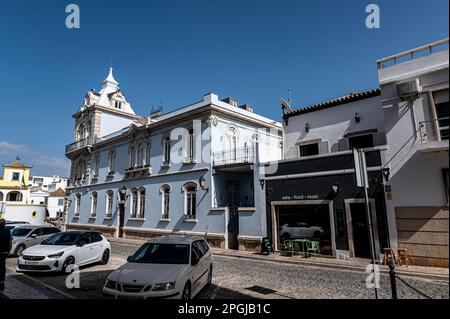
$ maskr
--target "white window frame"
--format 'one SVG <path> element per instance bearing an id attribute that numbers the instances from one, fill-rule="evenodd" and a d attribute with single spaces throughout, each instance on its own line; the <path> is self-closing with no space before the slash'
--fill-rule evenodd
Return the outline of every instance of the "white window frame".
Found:
<path id="1" fill-rule="evenodd" d="M 91 197 L 91 209 L 90 216 L 91 218 L 95 218 L 96 217 L 98 201 L 98 193 L 96 192 L 92 192 Z"/>
<path id="2" fill-rule="evenodd" d="M 116 152 L 114 149 L 110 151 L 108 155 L 108 174 L 113 174 L 115 171 L 115 164 L 116 156 Z"/>
<path id="3" fill-rule="evenodd" d="M 163 185 L 161 188 L 162 199 L 161 206 L 161 218 L 164 219 L 169 219 L 170 215 L 170 195 L 171 189 L 169 185 Z M 167 202 L 166 200 L 167 197 Z"/>
<path id="4" fill-rule="evenodd" d="M 184 214 L 186 219 L 191 220 L 195 220 L 197 217 L 197 193 L 198 189 L 197 184 L 193 182 L 188 182 L 190 183 L 186 183 L 183 187 L 184 195 Z M 194 205 L 192 205 L 193 201 L 194 197 L 195 201 Z M 187 189 L 192 188 L 193 186 L 194 190 L 189 190 Z M 190 204 L 190 206 L 188 209 L 188 204 Z M 190 211 L 190 214 L 188 214 L 188 211 Z M 194 211 L 194 214 L 192 214 L 192 211 Z"/>
<path id="5" fill-rule="evenodd" d="M 78 192 L 75 196 L 75 206 L 74 215 L 75 217 L 79 217 L 80 216 L 81 202 L 81 194 L 79 193 Z"/>
<path id="6" fill-rule="evenodd" d="M 113 211 L 113 209 L 114 193 L 112 190 L 108 190 L 106 193 L 106 211 L 105 216 L 108 217 L 112 217 Z"/>
<path id="7" fill-rule="evenodd" d="M 137 213 L 137 217 L 141 219 L 145 218 L 145 209 L 146 193 L 147 193 L 145 188 L 141 187 L 143 188 L 138 189 L 138 204 Z"/>
<path id="8" fill-rule="evenodd" d="M 165 136 L 163 139 L 163 164 L 166 165 L 170 164 L 170 160 L 171 144 L 170 136 Z"/>
<path id="9" fill-rule="evenodd" d="M 139 199 L 138 189 L 134 188 L 130 190 L 130 217 L 133 218 L 137 218 L 138 213 Z"/>

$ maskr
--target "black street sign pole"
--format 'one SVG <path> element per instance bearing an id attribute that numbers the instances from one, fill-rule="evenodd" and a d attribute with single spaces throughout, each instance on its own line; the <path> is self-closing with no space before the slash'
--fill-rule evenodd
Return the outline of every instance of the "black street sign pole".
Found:
<path id="1" fill-rule="evenodd" d="M 365 200 L 367 217 L 368 225 L 368 229 L 371 246 L 370 248 L 371 252 L 372 267 L 372 271 L 374 276 L 375 292 L 375 298 L 378 299 L 378 290 L 376 286 L 377 285 L 376 280 L 377 278 L 375 274 L 375 247 L 373 231 L 372 220 L 369 206 L 368 193 L 368 188 L 364 186 Z M 362 156 L 365 156 L 364 152 L 362 152 Z"/>
<path id="2" fill-rule="evenodd" d="M 375 242 L 373 232 L 372 220 L 370 210 L 368 194 L 369 183 L 368 178 L 367 168 L 365 158 L 365 154 L 362 150 L 354 150 L 355 172 L 356 173 L 357 185 L 359 187 L 363 187 L 364 191 L 366 211 L 367 224 L 368 228 L 368 233 L 370 244 L 370 248 L 372 265 L 372 269 L 374 284 L 375 298 L 378 299 L 378 292 L 376 278 L 377 280 L 375 265 Z"/>

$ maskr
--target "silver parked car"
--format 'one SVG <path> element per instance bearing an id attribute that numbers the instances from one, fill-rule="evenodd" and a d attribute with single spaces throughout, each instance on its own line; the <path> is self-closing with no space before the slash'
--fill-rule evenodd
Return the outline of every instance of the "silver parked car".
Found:
<path id="1" fill-rule="evenodd" d="M 52 235 L 61 231 L 58 228 L 49 226 L 35 225 L 22 225 L 18 226 L 11 230 L 11 234 L 13 238 L 12 247 L 10 254 L 18 256 L 25 249 L 39 244 L 43 241 L 48 238 Z"/>

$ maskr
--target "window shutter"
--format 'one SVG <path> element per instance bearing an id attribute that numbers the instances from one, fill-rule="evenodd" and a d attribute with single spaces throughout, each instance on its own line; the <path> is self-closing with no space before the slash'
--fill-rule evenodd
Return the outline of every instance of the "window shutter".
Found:
<path id="1" fill-rule="evenodd" d="M 319 142 L 318 144 L 319 154 L 328 154 L 329 152 L 328 141 L 322 141 L 324 142 Z"/>
<path id="2" fill-rule="evenodd" d="M 341 151 L 349 150 L 350 146 L 349 148 L 349 142 L 348 138 L 343 138 L 338 140 L 338 150 Z"/>

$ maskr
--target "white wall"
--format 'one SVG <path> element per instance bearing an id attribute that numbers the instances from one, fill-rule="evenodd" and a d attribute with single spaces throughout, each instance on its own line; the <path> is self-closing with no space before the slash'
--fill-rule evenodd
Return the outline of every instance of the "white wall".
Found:
<path id="1" fill-rule="evenodd" d="M 345 134 L 372 129 L 376 129 L 381 135 L 384 131 L 384 120 L 380 96 L 377 96 L 346 104 L 336 106 L 325 109 L 290 117 L 287 126 L 284 122 L 284 150 L 286 159 L 298 157 L 298 143 L 319 139 L 323 141 L 328 141 L 328 152 L 335 152 L 339 151 L 339 140 L 343 138 Z M 358 124 L 355 120 L 355 113 L 358 113 L 361 119 Z M 309 124 L 309 132 L 306 132 L 305 128 L 307 123 Z"/>
<path id="2" fill-rule="evenodd" d="M 58 201 L 61 199 L 64 199 L 64 197 L 49 197 L 48 200 L 47 204 L 47 208 L 49 213 L 49 217 L 51 218 L 55 218 L 58 216 L 58 212 L 63 212 L 64 210 L 64 205 L 58 205 Z"/>
<path id="3" fill-rule="evenodd" d="M 125 117 L 121 117 L 117 115 L 107 114 L 109 113 L 102 112 L 101 116 L 101 120 L 99 137 L 102 137 L 120 130 L 128 126 L 132 123 L 134 121 L 130 119 Z"/>

